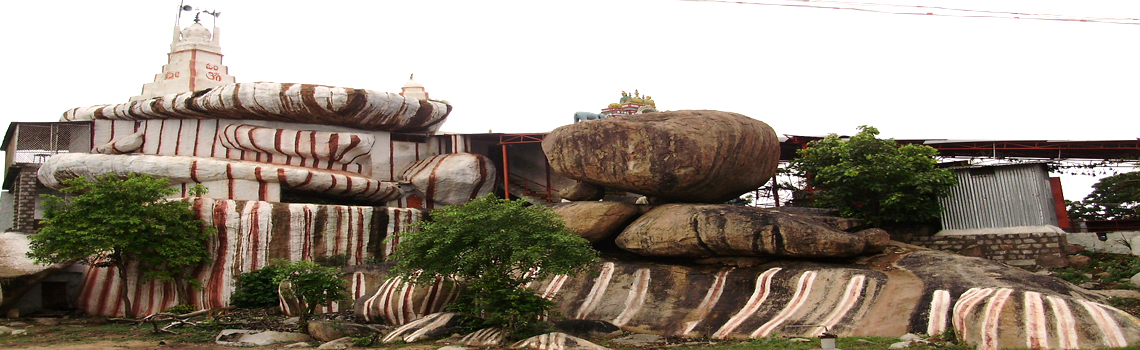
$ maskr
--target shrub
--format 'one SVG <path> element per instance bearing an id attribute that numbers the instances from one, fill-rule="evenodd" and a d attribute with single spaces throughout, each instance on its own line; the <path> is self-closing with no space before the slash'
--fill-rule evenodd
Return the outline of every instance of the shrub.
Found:
<path id="1" fill-rule="evenodd" d="M 279 302 L 278 295 L 278 284 L 276 281 L 283 270 L 282 265 L 269 265 L 257 270 L 243 273 L 237 277 L 235 290 L 230 299 L 231 305 L 241 308 L 265 308 L 277 306 Z"/>
<path id="2" fill-rule="evenodd" d="M 393 258 L 396 262 L 394 271 L 419 283 L 432 283 L 438 278 L 453 278 L 460 288 L 459 299 L 450 306 L 471 328 L 502 327 L 514 337 L 535 328 L 541 318 L 552 306 L 551 302 L 522 287 L 530 282 L 555 275 L 575 273 L 582 270 L 597 259 L 597 253 L 586 240 L 571 233 L 560 218 L 547 207 L 531 207 L 523 200 L 510 201 L 487 195 L 460 206 L 448 206 L 432 212 L 431 221 L 416 223 L 418 230 L 401 234 L 400 241 Z"/>

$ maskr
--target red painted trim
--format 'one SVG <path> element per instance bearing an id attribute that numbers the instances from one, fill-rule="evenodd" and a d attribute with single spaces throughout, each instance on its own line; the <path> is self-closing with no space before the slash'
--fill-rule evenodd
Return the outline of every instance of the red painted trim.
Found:
<path id="1" fill-rule="evenodd" d="M 1063 191 L 1060 177 L 1050 177 L 1049 180 L 1050 186 L 1052 193 L 1054 206 L 1058 224 L 1059 227 L 1065 230 L 1069 230 L 1073 227 L 1069 217 L 1063 195 Z"/>

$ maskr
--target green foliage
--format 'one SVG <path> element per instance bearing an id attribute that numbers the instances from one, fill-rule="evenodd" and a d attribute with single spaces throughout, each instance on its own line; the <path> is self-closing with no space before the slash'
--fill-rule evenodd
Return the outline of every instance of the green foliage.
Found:
<path id="1" fill-rule="evenodd" d="M 528 207 L 524 200 L 508 201 L 487 194 L 461 206 L 448 206 L 432 212 L 432 220 L 416 223 L 417 231 L 402 233 L 393 260 L 397 261 L 393 271 L 420 283 L 432 283 L 437 278 L 451 278 L 459 283 L 461 299 L 452 304 L 454 310 L 467 320 L 482 319 L 480 326 L 501 326 L 516 336 L 534 326 L 552 304 L 521 287 L 532 281 L 560 274 L 571 274 L 581 271 L 597 259 L 597 253 L 586 240 L 569 232 L 558 215 L 544 207 Z"/>
<path id="2" fill-rule="evenodd" d="M 1051 271 L 1053 276 L 1060 278 L 1070 283 L 1078 285 L 1089 282 L 1090 278 L 1088 274 L 1073 268 L 1062 268 L 1060 269 L 1056 269 Z"/>
<path id="3" fill-rule="evenodd" d="M 1140 171 L 1135 171 L 1102 178 L 1093 186 L 1093 191 L 1080 201 L 1066 201 L 1070 218 L 1074 220 L 1105 220 L 1140 219 Z"/>
<path id="4" fill-rule="evenodd" d="M 277 306 L 279 302 L 278 287 L 277 281 L 283 270 L 282 265 L 268 265 L 258 270 L 242 273 L 236 280 L 236 287 L 230 299 L 230 304 L 240 308 L 264 308 Z"/>
<path id="5" fill-rule="evenodd" d="M 174 306 L 164 310 L 164 312 L 179 315 L 185 314 L 197 311 L 195 307 L 191 305 L 187 304 L 181 304 Z"/>
<path id="6" fill-rule="evenodd" d="M 1131 283 L 1130 278 L 1140 272 L 1140 257 L 1129 254 L 1117 254 L 1090 252 L 1086 251 L 1078 254 L 1090 257 L 1089 264 L 1078 269 L 1073 267 L 1049 270 L 1053 276 L 1060 278 L 1075 284 L 1092 283 L 1094 289 L 1138 289 L 1135 285 Z"/>
<path id="7" fill-rule="evenodd" d="M 809 144 L 807 148 L 799 151 L 800 157 L 792 162 L 791 167 L 795 173 L 806 178 L 806 184 L 819 190 L 814 193 L 814 206 L 838 209 L 841 216 L 866 220 L 870 225 L 923 223 L 938 219 L 941 211 L 937 198 L 949 193 L 950 188 L 956 185 L 956 180 L 950 171 L 936 168 L 937 150 L 929 146 L 908 144 L 900 146 L 892 139 L 878 139 L 878 129 L 868 126 L 860 126 L 858 134 L 845 141 L 834 134 Z"/>
<path id="8" fill-rule="evenodd" d="M 344 281 L 339 277 L 343 274 L 338 268 L 325 267 L 309 261 L 300 261 L 288 262 L 281 260 L 274 261 L 281 265 L 275 280 L 276 283 L 290 282 L 294 294 L 305 307 L 301 311 L 300 320 L 304 323 L 319 305 L 348 299 L 347 294 L 348 290 Z"/>
<path id="9" fill-rule="evenodd" d="M 165 200 L 176 191 L 169 187 L 167 179 L 135 174 L 122 178 L 109 173 L 93 181 L 83 178 L 66 179 L 63 192 L 74 195 L 67 198 L 48 196 L 45 202 L 44 227 L 32 236 L 28 256 L 43 264 L 74 260 L 100 267 L 116 267 L 125 284 L 125 267 L 132 262 L 137 263 L 142 280 L 175 281 L 187 288 L 197 284 L 185 278 L 188 269 L 209 260 L 205 242 L 214 229 L 204 226 L 186 202 Z M 190 194 L 199 195 L 205 192 L 204 187 L 196 186 Z M 130 301 L 125 292 L 121 297 L 129 313 Z"/>

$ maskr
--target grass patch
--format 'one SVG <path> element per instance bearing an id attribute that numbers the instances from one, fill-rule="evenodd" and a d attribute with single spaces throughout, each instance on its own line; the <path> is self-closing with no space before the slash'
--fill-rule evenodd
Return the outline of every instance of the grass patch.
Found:
<path id="1" fill-rule="evenodd" d="M 1088 266 L 1078 268 L 1070 267 L 1050 270 L 1053 275 L 1076 285 L 1092 283 L 1092 289 L 1139 289 L 1129 279 L 1140 272 L 1140 257 L 1127 254 L 1118 254 L 1089 252 L 1085 251 L 1078 254 L 1090 257 Z"/>

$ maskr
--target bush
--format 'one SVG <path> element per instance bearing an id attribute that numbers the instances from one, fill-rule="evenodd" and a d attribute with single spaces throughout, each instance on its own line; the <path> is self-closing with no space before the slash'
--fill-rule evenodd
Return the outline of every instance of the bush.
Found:
<path id="1" fill-rule="evenodd" d="M 303 307 L 300 311 L 300 324 L 305 325 L 310 316 L 314 313 L 317 306 L 332 302 L 347 300 L 347 288 L 344 281 L 339 277 L 343 274 L 338 268 L 325 267 L 309 261 L 300 261 L 286 262 L 282 260 L 274 261 L 281 264 L 280 270 L 273 282 L 278 284 L 287 282 L 291 284 L 293 293 Z"/>
<path id="2" fill-rule="evenodd" d="M 554 304 L 521 287 L 530 282 L 551 276 L 579 272 L 597 259 L 597 253 L 586 240 L 571 233 L 560 218 L 547 207 L 531 207 L 523 200 L 510 201 L 487 195 L 460 206 L 449 206 L 432 211 L 431 220 L 417 223 L 417 231 L 403 233 L 393 258 L 396 262 L 394 271 L 419 283 L 434 283 L 437 277 L 456 280 L 460 289 L 459 299 L 450 306 L 471 328 L 502 327 L 514 337 L 535 328 L 541 318 Z"/>
<path id="3" fill-rule="evenodd" d="M 278 284 L 276 281 L 283 270 L 282 265 L 269 265 L 257 270 L 243 273 L 237 277 L 235 290 L 230 299 L 231 305 L 241 308 L 263 308 L 274 307 L 279 304 L 278 293 Z"/>
<path id="4" fill-rule="evenodd" d="M 800 157 L 792 161 L 791 168 L 799 175 L 806 178 L 806 183 L 819 191 L 813 193 L 814 206 L 838 209 L 841 216 L 862 219 L 872 225 L 895 224 L 922 224 L 938 219 L 941 212 L 938 197 L 946 194 L 958 183 L 951 171 L 936 168 L 936 149 L 928 146 L 911 144 L 899 146 L 893 139 L 879 139 L 877 128 L 862 125 L 858 134 L 845 141 L 833 133 L 823 139 L 809 143 L 807 148 L 799 151 Z"/>

